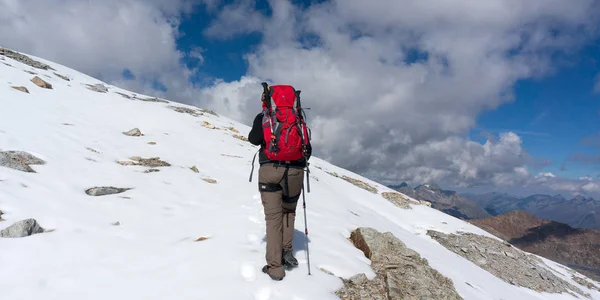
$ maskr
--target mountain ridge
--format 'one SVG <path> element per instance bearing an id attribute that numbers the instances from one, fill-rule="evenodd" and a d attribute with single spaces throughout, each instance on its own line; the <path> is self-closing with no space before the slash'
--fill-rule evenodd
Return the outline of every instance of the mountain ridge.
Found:
<path id="1" fill-rule="evenodd" d="M 264 259 L 264 214 L 256 182 L 247 183 L 252 158 L 257 149 L 244 140 L 251 128 L 213 111 L 127 91 L 47 60 L 28 56 L 52 69 L 36 68 L 27 61 L 0 55 L 0 208 L 2 214 L 0 248 L 2 299 L 44 299 L 50 295 L 63 299 L 171 299 L 176 292 L 178 299 L 338 299 L 335 291 L 360 285 L 359 293 L 372 291 L 374 283 L 406 294 L 402 280 L 410 280 L 413 261 L 432 270 L 444 285 L 452 286 L 461 299 L 578 299 L 577 295 L 600 300 L 600 292 L 581 283 L 586 278 L 555 262 L 537 257 L 508 246 L 478 227 L 423 205 L 376 182 L 315 157 L 311 158 L 311 193 L 306 194 L 307 223 L 298 216 L 293 246 L 301 267 L 290 271 L 282 282 L 274 282 L 260 272 Z M 476 251 L 493 261 L 510 260 L 513 269 L 496 270 L 454 253 L 463 247 L 463 233 L 479 247 Z M 368 251 L 348 241 L 356 229 L 367 226 L 379 232 L 376 239 L 365 239 Z M 391 268 L 378 260 L 390 256 L 382 245 L 391 245 L 405 258 Z M 508 282 L 507 271 L 532 275 L 520 281 Z M 404 208 L 384 198 L 383 193 L 391 193 L 402 199 Z M 310 246 L 311 277 L 306 274 L 308 250 Z M 528 259 L 514 260 L 506 254 L 489 249 L 505 249 L 505 253 Z M 376 296 L 386 299 L 390 295 L 383 287 Z M 536 260 L 539 269 L 532 270 L 525 262 Z M 425 292 L 431 289 L 417 281 L 413 282 Z M 304 225 L 309 228 L 310 236 L 303 233 Z"/>

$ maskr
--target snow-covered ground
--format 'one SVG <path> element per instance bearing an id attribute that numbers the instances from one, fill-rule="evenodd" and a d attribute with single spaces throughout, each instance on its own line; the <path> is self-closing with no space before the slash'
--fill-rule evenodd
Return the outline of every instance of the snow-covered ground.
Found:
<path id="1" fill-rule="evenodd" d="M 192 107 L 176 103 L 147 102 L 126 98 L 116 93 L 135 94 L 110 85 L 107 93 L 92 92 L 84 85 L 102 82 L 60 65 L 31 56 L 52 66 L 56 71 L 36 69 L 8 58 L 0 61 L 0 150 L 24 150 L 47 162 L 33 167 L 37 173 L 28 173 L 0 167 L 0 208 L 6 221 L 0 223 L 2 229 L 22 219 L 35 218 L 41 226 L 54 231 L 21 238 L 0 238 L 0 299 L 14 300 L 21 299 L 287 299 L 338 299 L 333 292 L 343 286 L 340 278 L 365 272 L 370 279 L 374 276 L 369 260 L 347 240 L 352 230 L 364 226 L 391 232 L 427 260 L 432 267 L 451 279 L 463 299 L 578 299 L 568 294 L 543 294 L 509 284 L 446 249 L 424 233 L 429 229 L 450 233 L 460 230 L 490 236 L 479 228 L 423 205 L 413 205 L 411 210 L 400 209 L 378 194 L 374 194 L 324 172 L 334 172 L 364 181 L 376 187 L 380 193 L 391 189 L 314 157 L 311 161 L 311 193 L 306 195 L 312 275 L 307 275 L 303 211 L 300 203 L 297 210 L 295 248 L 300 267 L 288 273 L 283 281 L 277 283 L 259 271 L 264 264 L 265 240 L 264 217 L 256 182 L 256 169 L 253 182 L 247 182 L 252 158 L 257 148 L 234 137 L 230 125 L 246 137 L 250 128 L 226 117 L 207 114 L 197 117 L 175 111 L 167 106 Z M 133 156 L 158 157 L 172 165 L 157 172 L 145 173 L 146 167 L 121 165 L 116 162 Z M 97 186 L 113 186 L 133 189 L 120 194 L 97 197 L 88 196 L 84 190 Z M 34 76 L 24 70 L 33 72 L 54 86 L 50 90 L 37 87 L 29 80 Z M 600 300 L 600 293 L 576 284 L 565 270 L 557 275 Z M 133 137 L 122 134 L 137 126 L 145 136 Z M 13 89 L 12 85 L 28 87 L 29 94 Z M 203 126 L 203 120 L 218 127 L 214 130 Z M 59 78 L 54 72 L 69 77 L 70 81 Z M 335 276 L 324 273 L 319 268 L 330 270 Z M 215 179 L 217 183 L 205 182 L 203 178 Z M 199 174 L 189 169 L 196 165 Z M 200 236 L 208 239 L 196 242 Z M 549 262 L 559 272 L 557 264 Z"/>

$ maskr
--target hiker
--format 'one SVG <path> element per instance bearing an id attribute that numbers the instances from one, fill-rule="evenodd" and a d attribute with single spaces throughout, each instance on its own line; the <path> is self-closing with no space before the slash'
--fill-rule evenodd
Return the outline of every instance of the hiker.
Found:
<path id="1" fill-rule="evenodd" d="M 297 266 L 298 262 L 293 255 L 292 242 L 293 238 L 297 204 L 304 186 L 303 179 L 308 162 L 312 152 L 309 133 L 304 122 L 303 112 L 299 103 L 299 91 L 288 85 L 269 86 L 263 82 L 264 91 L 261 98 L 263 111 L 255 117 L 252 128 L 248 136 L 249 142 L 260 147 L 259 154 L 259 160 L 258 183 L 265 215 L 267 244 L 266 245 L 266 264 L 261 270 L 275 280 L 282 280 L 285 276 L 284 267 L 292 268 Z"/>

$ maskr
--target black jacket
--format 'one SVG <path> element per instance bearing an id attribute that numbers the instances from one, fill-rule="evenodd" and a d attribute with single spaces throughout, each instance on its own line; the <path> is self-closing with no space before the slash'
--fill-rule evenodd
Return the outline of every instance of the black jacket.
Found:
<path id="1" fill-rule="evenodd" d="M 256 146 L 260 145 L 261 146 L 259 154 L 259 162 L 262 166 L 262 164 L 270 163 L 274 163 L 275 161 L 269 160 L 264 151 L 266 144 L 264 140 L 263 130 L 262 126 L 263 114 L 262 112 L 255 117 L 252 128 L 248 136 L 249 142 Z M 290 163 L 290 166 L 305 167 L 307 161 L 310 157 L 312 153 L 312 148 L 310 143 L 308 143 L 307 148 L 307 157 Z"/>

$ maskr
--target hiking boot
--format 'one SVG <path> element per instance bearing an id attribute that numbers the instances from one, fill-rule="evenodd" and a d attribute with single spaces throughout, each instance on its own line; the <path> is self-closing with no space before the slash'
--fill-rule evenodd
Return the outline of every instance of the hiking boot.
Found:
<path id="1" fill-rule="evenodd" d="M 269 273 L 268 270 L 268 265 L 266 265 L 262 268 L 262 272 L 270 276 L 272 280 L 279 281 L 283 280 L 283 277 L 274 276 Z"/>
<path id="2" fill-rule="evenodd" d="M 291 252 L 293 251 L 289 249 L 283 251 L 282 260 L 282 262 L 286 267 L 291 268 L 298 266 L 298 262 Z"/>

